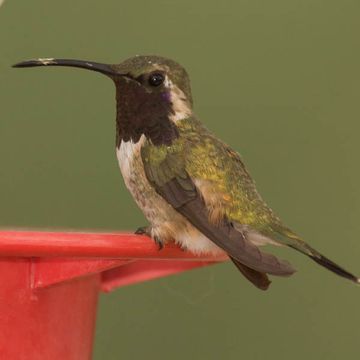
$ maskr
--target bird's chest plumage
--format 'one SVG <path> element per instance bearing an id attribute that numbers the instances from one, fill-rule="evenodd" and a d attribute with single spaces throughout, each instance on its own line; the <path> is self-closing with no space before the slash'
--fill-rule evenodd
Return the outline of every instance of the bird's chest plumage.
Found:
<path id="1" fill-rule="evenodd" d="M 117 156 L 121 172 L 126 186 L 134 198 L 137 204 L 144 213 L 148 220 L 153 224 L 159 223 L 169 216 L 167 214 L 175 211 L 168 205 L 164 199 L 160 197 L 149 183 L 146 177 L 141 156 L 141 148 L 145 140 L 143 135 L 138 142 L 134 144 L 131 140 L 126 142 L 122 141 L 117 149 Z"/>
<path id="2" fill-rule="evenodd" d="M 119 164 L 124 180 L 126 186 L 131 193 L 137 204 L 151 224 L 151 231 L 153 236 L 157 236 L 165 242 L 173 240 L 183 247 L 195 253 L 206 253 L 208 252 L 217 253 L 221 250 L 196 229 L 181 215 L 160 196 L 149 183 L 146 177 L 141 155 L 141 149 L 146 138 L 143 135 L 137 143 L 130 141 L 126 142 L 122 141 L 117 149 L 117 156 Z"/>

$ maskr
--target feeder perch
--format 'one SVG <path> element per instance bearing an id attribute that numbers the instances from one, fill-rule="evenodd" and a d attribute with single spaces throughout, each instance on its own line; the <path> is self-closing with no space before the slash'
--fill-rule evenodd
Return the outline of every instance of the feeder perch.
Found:
<path id="1" fill-rule="evenodd" d="M 228 257 L 196 256 L 183 250 L 172 244 L 167 245 L 160 251 L 154 242 L 145 236 L 122 233 L 90 233 L 68 232 L 18 231 L 0 231 L 0 358 L 8 360 L 91 360 L 98 298 L 100 291 L 109 292 L 119 287 L 166 276 L 224 261 Z"/>

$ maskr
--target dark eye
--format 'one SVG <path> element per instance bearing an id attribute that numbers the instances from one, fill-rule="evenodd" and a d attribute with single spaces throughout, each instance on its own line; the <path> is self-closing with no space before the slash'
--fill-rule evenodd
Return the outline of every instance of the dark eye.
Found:
<path id="1" fill-rule="evenodd" d="M 148 81 L 150 85 L 155 87 L 160 85 L 164 82 L 165 78 L 163 74 L 161 73 L 154 73 L 150 75 Z"/>

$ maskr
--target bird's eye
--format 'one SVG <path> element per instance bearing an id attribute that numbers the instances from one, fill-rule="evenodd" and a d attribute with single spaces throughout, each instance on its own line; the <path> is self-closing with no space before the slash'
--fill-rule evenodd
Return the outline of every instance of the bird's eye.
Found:
<path id="1" fill-rule="evenodd" d="M 165 78 L 165 76 L 161 73 L 154 73 L 150 75 L 148 81 L 150 85 L 156 87 L 160 85 L 164 82 Z"/>

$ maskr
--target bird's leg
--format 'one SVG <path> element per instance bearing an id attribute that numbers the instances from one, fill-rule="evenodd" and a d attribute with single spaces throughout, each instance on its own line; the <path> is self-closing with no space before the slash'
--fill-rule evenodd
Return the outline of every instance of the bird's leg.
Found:
<path id="1" fill-rule="evenodd" d="M 139 227 L 135 232 L 135 234 L 140 235 L 145 235 L 153 239 L 157 246 L 160 251 L 163 247 L 163 241 L 157 236 L 152 234 L 151 227 L 149 226 L 142 226 L 144 227 Z"/>
<path id="2" fill-rule="evenodd" d="M 145 226 L 141 227 L 139 227 L 135 232 L 135 234 L 140 235 L 146 235 L 151 237 L 150 231 L 149 227 Z"/>
<path id="3" fill-rule="evenodd" d="M 181 251 L 186 252 L 188 251 L 188 249 L 186 245 L 180 245 L 180 247 Z"/>

